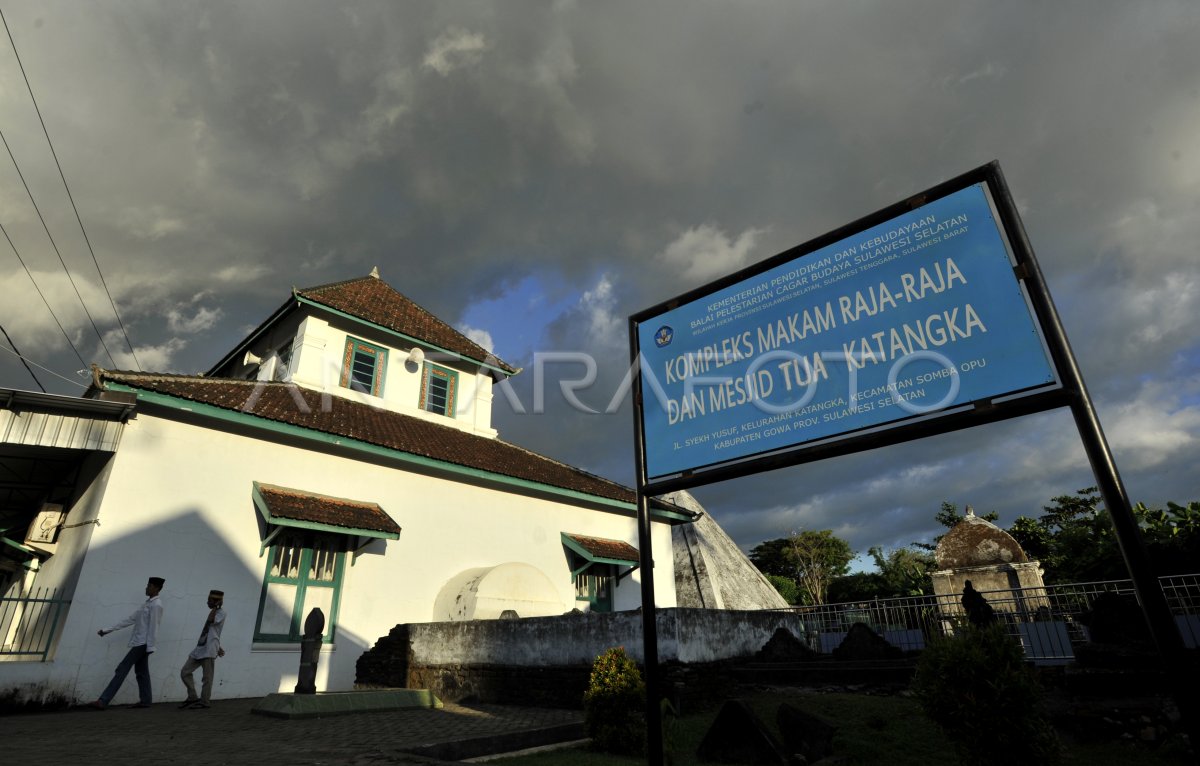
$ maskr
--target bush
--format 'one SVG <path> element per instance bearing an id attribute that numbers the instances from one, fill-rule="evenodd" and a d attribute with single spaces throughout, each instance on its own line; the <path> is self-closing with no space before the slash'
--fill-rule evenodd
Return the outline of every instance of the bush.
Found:
<path id="1" fill-rule="evenodd" d="M 788 604 L 797 604 L 799 597 L 799 590 L 795 581 L 790 578 L 778 575 L 766 575 L 768 580 L 781 596 Z"/>
<path id="2" fill-rule="evenodd" d="M 641 673 L 622 647 L 615 647 L 596 658 L 592 669 L 588 688 L 583 699 L 586 731 L 594 749 L 617 754 L 641 755 L 644 751 L 646 738 L 644 709 L 646 689 Z"/>
<path id="3" fill-rule="evenodd" d="M 998 764 L 1021 763 L 1055 764 L 1061 761 L 1060 744 L 1042 709 L 1042 692 L 1034 671 L 1027 665 L 1021 645 L 1007 633 L 1003 624 L 980 627 L 964 624 L 956 627 L 956 635 L 935 640 L 922 652 L 913 681 L 913 689 L 925 712 L 945 733 L 954 744 L 962 764 Z"/>

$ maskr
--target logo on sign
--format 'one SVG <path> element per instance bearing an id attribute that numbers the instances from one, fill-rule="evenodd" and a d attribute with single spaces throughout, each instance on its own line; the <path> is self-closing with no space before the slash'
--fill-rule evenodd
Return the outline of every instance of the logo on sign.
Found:
<path id="1" fill-rule="evenodd" d="M 660 348 L 665 347 L 671 343 L 674 332 L 671 327 L 664 325 L 658 329 L 654 336 L 655 343 Z"/>

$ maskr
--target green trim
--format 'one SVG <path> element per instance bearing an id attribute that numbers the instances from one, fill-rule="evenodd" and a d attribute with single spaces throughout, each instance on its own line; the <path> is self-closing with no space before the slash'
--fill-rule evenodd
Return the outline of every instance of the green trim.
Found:
<path id="1" fill-rule="evenodd" d="M 423 366 L 419 406 L 421 410 L 435 414 L 453 418 L 457 416 L 458 371 L 426 361 Z M 431 378 L 444 376 L 447 382 L 446 411 L 439 411 L 428 408 L 430 395 L 429 384 Z"/>
<path id="2" fill-rule="evenodd" d="M 354 363 L 360 346 L 365 348 L 373 356 L 370 391 L 358 391 L 377 397 L 381 397 L 385 386 L 386 371 L 388 354 L 388 348 L 351 336 L 347 334 L 343 354 L 343 367 L 340 379 L 340 385 L 345 388 L 357 391 L 353 386 Z"/>
<path id="3" fill-rule="evenodd" d="M 588 502 L 630 512 L 636 513 L 638 507 L 634 503 L 607 498 L 582 492 L 469 467 L 376 445 L 366 442 L 267 419 L 257 416 L 110 381 L 106 386 L 112 390 L 135 393 L 140 401 L 245 426 L 254 427 L 279 434 L 386 458 L 409 464 L 539 492 Z M 694 522 L 691 515 L 663 509 L 651 509 L 651 517 L 661 521 Z"/>
<path id="4" fill-rule="evenodd" d="M 340 526 L 336 525 L 278 517 L 271 514 L 266 501 L 261 494 L 259 481 L 253 482 L 252 497 L 257 510 L 268 525 L 275 525 L 279 527 L 288 527 L 353 536 L 387 539 L 394 540 L 399 539 L 399 533 Z"/>
<path id="5" fill-rule="evenodd" d="M 326 631 L 322 639 L 322 644 L 332 644 L 336 641 L 337 620 L 340 609 L 341 592 L 344 577 L 346 551 L 334 552 L 334 579 L 328 582 L 308 579 L 307 574 L 312 567 L 313 547 L 301 547 L 301 556 L 297 568 L 300 576 L 293 578 L 271 575 L 271 570 L 274 560 L 274 553 L 267 558 L 254 632 L 253 641 L 295 644 L 303 639 L 302 627 L 307 590 L 311 587 L 332 589 L 333 593 L 329 608 L 330 614 L 326 616 Z M 292 585 L 297 588 L 292 607 L 289 634 L 261 633 L 261 624 L 270 584 Z"/>
<path id="6" fill-rule="evenodd" d="M 596 556 L 588 551 L 576 541 L 568 535 L 568 533 L 562 532 L 560 534 L 563 544 L 571 550 L 587 560 L 591 563 L 600 563 L 631 566 L 635 569 L 640 565 L 640 560 L 634 560 L 618 559 Z"/>
<path id="7" fill-rule="evenodd" d="M 577 591 L 575 599 L 577 603 L 589 603 L 589 611 L 600 613 L 610 613 L 614 611 L 616 583 L 618 578 L 605 575 L 584 575 L 588 592 L 586 596 L 580 595 Z M 599 592 L 603 588 L 607 590 L 607 595 L 601 596 Z M 575 582 L 577 590 L 580 583 Z"/>
<path id="8" fill-rule="evenodd" d="M 38 550 L 17 542 L 7 537 L 0 537 L 0 542 L 9 546 L 23 553 L 37 557 L 48 556 L 46 552 Z"/>
<path id="9" fill-rule="evenodd" d="M 589 603 L 595 611 L 612 611 L 615 600 L 615 589 L 622 579 L 630 575 L 640 567 L 640 560 L 634 561 L 595 556 L 584 548 L 566 532 L 560 532 L 561 541 L 566 549 L 586 562 L 581 567 L 571 569 L 571 580 L 578 587 L 577 579 L 582 575 L 588 578 L 589 595 L 585 598 L 576 595 L 576 601 Z M 584 575 L 586 571 L 597 564 L 614 566 L 613 575 Z M 608 599 L 600 599 L 596 593 L 600 579 L 610 579 Z M 568 556 L 568 566 L 571 567 L 570 556 Z M 622 572 L 621 567 L 629 567 Z"/>
<path id="10" fill-rule="evenodd" d="M 295 294 L 295 298 L 299 303 L 304 304 L 330 312 L 338 316 L 360 323 L 385 334 L 403 339 L 412 343 L 424 345 L 463 361 L 509 376 L 516 374 L 503 369 L 450 350 L 429 342 L 386 327 L 354 315 Z"/>

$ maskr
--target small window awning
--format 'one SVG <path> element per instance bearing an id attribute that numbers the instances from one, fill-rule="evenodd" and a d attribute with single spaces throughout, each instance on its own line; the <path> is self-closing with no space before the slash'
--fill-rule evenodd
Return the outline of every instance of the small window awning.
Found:
<path id="1" fill-rule="evenodd" d="M 275 528 L 262 543 L 264 549 L 281 528 L 295 528 L 334 533 L 364 538 L 363 544 L 373 539 L 399 539 L 401 527 L 376 503 L 338 498 L 262 483 L 254 482 L 253 499 L 257 509 L 267 525 Z"/>
<path id="2" fill-rule="evenodd" d="M 604 538 L 599 538 L 563 532 L 561 536 L 564 547 L 574 554 L 576 563 L 572 565 L 572 577 L 577 576 L 596 564 L 605 564 L 615 566 L 619 572 L 618 579 L 625 577 L 640 566 L 640 554 L 637 548 L 624 541 Z M 629 567 L 624 571 L 620 571 L 620 567 Z"/>

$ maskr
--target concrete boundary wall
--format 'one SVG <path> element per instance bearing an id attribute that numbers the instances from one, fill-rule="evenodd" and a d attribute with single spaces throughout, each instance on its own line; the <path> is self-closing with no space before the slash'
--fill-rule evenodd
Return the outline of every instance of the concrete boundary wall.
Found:
<path id="1" fill-rule="evenodd" d="M 474 699 L 485 702 L 578 708 L 595 658 L 611 647 L 622 646 L 636 662 L 643 663 L 642 616 L 638 611 L 611 613 L 571 613 L 555 617 L 399 624 L 358 659 L 356 686 L 428 688 L 445 701 Z M 658 610 L 659 658 L 664 667 L 664 694 L 674 687 L 687 686 L 693 693 L 704 694 L 708 686 L 727 683 L 725 668 L 732 661 L 752 658 L 769 640 L 778 628 L 785 628 L 798 638 L 804 638 L 803 620 L 791 611 L 742 611 L 672 608 Z"/>
<path id="2" fill-rule="evenodd" d="M 591 664 L 597 656 L 612 647 L 621 646 L 640 664 L 643 660 L 642 615 L 639 611 L 608 613 L 581 612 L 551 617 L 408 624 L 411 662 L 418 665 L 502 664 L 510 666 L 543 667 Z M 662 662 L 702 663 L 751 656 L 761 649 L 778 627 L 786 628 L 796 637 L 804 639 L 803 621 L 796 613 L 784 611 L 739 611 L 674 608 L 657 610 L 656 618 L 659 640 L 659 657 Z"/>

